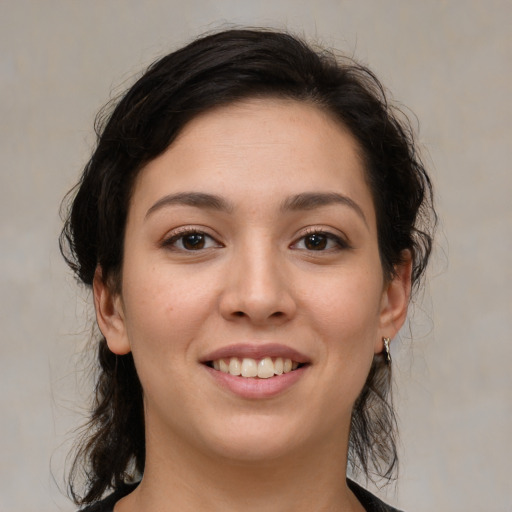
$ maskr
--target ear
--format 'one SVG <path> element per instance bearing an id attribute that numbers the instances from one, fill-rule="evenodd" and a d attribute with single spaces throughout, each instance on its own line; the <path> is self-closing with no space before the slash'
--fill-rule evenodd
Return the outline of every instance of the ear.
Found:
<path id="1" fill-rule="evenodd" d="M 395 267 L 395 273 L 392 280 L 385 285 L 383 292 L 381 306 L 379 324 L 379 338 L 376 342 L 375 349 L 375 353 L 381 353 L 384 349 L 382 337 L 387 337 L 393 339 L 404 324 L 407 314 L 411 291 L 412 257 L 410 250 L 403 251 L 403 262 Z"/>
<path id="2" fill-rule="evenodd" d="M 100 329 L 107 342 L 109 348 L 114 354 L 123 355 L 129 353 L 131 349 L 127 336 L 121 296 L 112 292 L 112 287 L 108 285 L 103 278 L 101 267 L 98 266 L 95 272 L 93 283 L 93 288 L 94 302 L 97 322 Z"/>

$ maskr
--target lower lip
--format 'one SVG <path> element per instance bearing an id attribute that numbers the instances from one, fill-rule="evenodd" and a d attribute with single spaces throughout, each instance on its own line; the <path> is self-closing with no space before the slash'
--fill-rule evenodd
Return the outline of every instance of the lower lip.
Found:
<path id="1" fill-rule="evenodd" d="M 261 399 L 274 397 L 282 393 L 298 381 L 304 374 L 308 367 L 308 364 L 290 372 L 265 379 L 261 378 L 247 378 L 228 374 L 204 365 L 204 367 L 221 387 L 242 398 L 249 399 Z"/>

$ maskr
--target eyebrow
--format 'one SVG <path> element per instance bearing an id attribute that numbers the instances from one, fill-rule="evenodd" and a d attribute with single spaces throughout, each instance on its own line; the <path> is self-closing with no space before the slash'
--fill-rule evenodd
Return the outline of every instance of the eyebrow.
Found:
<path id="1" fill-rule="evenodd" d="M 286 199 L 281 206 L 282 211 L 312 210 L 323 206 L 327 206 L 333 204 L 339 204 L 350 207 L 364 222 L 368 226 L 367 220 L 361 207 L 353 200 L 347 196 L 337 193 L 327 193 L 316 192 L 312 193 L 304 193 L 296 195 Z"/>
<path id="2" fill-rule="evenodd" d="M 167 206 L 178 205 L 182 205 L 228 212 L 233 209 L 231 204 L 221 197 L 216 195 L 196 192 L 184 192 L 164 196 L 151 206 L 146 213 L 146 218 L 157 210 Z"/>
<path id="3" fill-rule="evenodd" d="M 282 204 L 280 208 L 282 212 L 290 211 L 311 210 L 333 204 L 339 204 L 350 207 L 364 222 L 368 226 L 367 220 L 361 207 L 353 200 L 347 196 L 337 193 L 331 193 L 313 192 L 311 193 L 303 193 L 289 197 Z M 225 212 L 231 212 L 233 209 L 233 205 L 220 196 L 212 194 L 196 192 L 181 192 L 183 193 L 170 194 L 163 197 L 151 206 L 146 213 L 146 218 L 156 211 L 167 206 L 182 205 L 215 210 Z"/>

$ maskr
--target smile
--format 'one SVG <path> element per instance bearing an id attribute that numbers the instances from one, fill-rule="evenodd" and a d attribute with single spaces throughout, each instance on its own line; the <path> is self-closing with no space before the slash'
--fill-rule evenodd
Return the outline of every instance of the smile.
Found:
<path id="1" fill-rule="evenodd" d="M 203 356 L 199 361 L 216 384 L 221 388 L 245 400 L 268 399 L 278 396 L 292 388 L 307 375 L 314 361 L 307 355 L 287 345 L 272 343 L 238 343 L 221 347 Z"/>
<path id="2" fill-rule="evenodd" d="M 274 358 L 268 356 L 258 359 L 248 357 L 242 358 L 235 357 L 225 358 L 220 358 L 213 361 L 209 361 L 207 365 L 214 369 L 223 373 L 246 378 L 255 378 L 266 379 L 292 372 L 300 367 L 302 364 L 289 358 L 278 357 Z"/>

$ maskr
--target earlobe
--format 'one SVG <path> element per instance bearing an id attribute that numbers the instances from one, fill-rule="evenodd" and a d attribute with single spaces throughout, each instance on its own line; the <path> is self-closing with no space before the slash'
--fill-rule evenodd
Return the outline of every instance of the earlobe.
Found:
<path id="1" fill-rule="evenodd" d="M 114 354 L 123 355 L 129 353 L 131 349 L 126 333 L 124 314 L 120 295 L 112 292 L 111 288 L 103 279 L 101 267 L 97 266 L 93 282 L 93 287 L 94 303 L 97 322 L 101 332 L 106 340 L 109 348 Z"/>
<path id="2" fill-rule="evenodd" d="M 389 338 L 393 339 L 403 325 L 406 319 L 411 291 L 412 256 L 409 250 L 404 251 L 403 263 L 395 267 L 395 274 L 392 280 L 388 282 L 384 290 L 382 300 L 379 325 L 380 329 L 380 335 L 375 348 L 375 353 L 380 353 L 383 349 L 383 338 Z"/>

